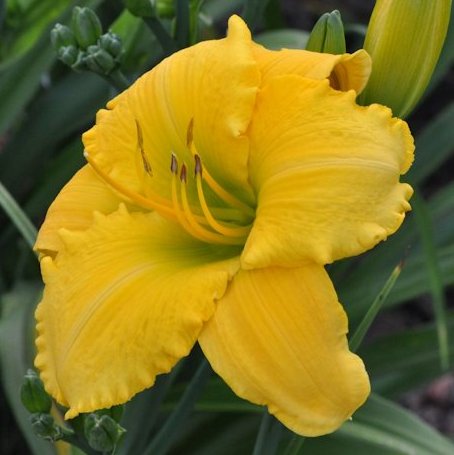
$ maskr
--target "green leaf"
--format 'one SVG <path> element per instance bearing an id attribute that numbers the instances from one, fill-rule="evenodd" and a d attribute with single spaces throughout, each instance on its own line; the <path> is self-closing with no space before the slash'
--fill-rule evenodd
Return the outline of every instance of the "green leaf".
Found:
<path id="1" fill-rule="evenodd" d="M 393 271 L 382 289 L 372 303 L 369 309 L 361 322 L 355 331 L 349 342 L 349 344 L 351 351 L 356 352 L 368 330 L 375 319 L 387 298 L 401 272 L 402 268 L 400 263 Z"/>
<path id="2" fill-rule="evenodd" d="M 454 103 L 450 103 L 447 107 L 436 116 L 434 120 L 427 124 L 421 133 L 416 137 L 416 148 L 417 152 L 415 161 L 406 178 L 412 183 L 420 184 L 442 165 L 452 155 L 454 139 L 454 128 L 451 127 L 454 125 Z"/>
<path id="3" fill-rule="evenodd" d="M 445 370 L 449 367 L 449 354 L 448 333 L 446 323 L 446 302 L 442 277 L 437 255 L 436 246 L 434 240 L 433 227 L 429 212 L 425 202 L 416 190 L 412 200 L 413 209 L 415 216 L 415 220 L 418 227 L 423 248 L 429 281 L 437 328 L 441 367 Z"/>
<path id="4" fill-rule="evenodd" d="M 194 406 L 208 379 L 211 373 L 211 368 L 207 361 L 203 360 L 186 389 L 180 401 L 172 413 L 168 418 L 161 429 L 142 454 L 147 455 L 158 455 L 166 453 L 173 443 L 179 431 L 185 424 L 193 410 Z"/>
<path id="5" fill-rule="evenodd" d="M 380 337 L 360 348 L 360 355 L 364 360 L 373 383 L 373 388 L 381 394 L 392 397 L 416 387 L 423 385 L 436 378 L 442 373 L 440 367 L 436 325 L 431 323 L 423 326 Z M 450 312 L 447 318 L 447 329 L 451 334 L 454 330 L 454 313 Z M 450 336 L 450 361 L 454 363 L 454 340 Z"/>
<path id="6" fill-rule="evenodd" d="M 268 4 L 269 0 L 246 0 L 242 11 L 241 16 L 247 24 L 251 31 L 255 30 L 260 23 L 264 16 L 265 11 Z"/>
<path id="7" fill-rule="evenodd" d="M 5 211 L 10 219 L 17 228 L 30 248 L 33 249 L 37 234 L 36 229 L 26 215 L 7 190 L 0 181 L 0 205 Z"/>
<path id="8" fill-rule="evenodd" d="M 39 439 L 33 434 L 29 419 L 29 413 L 21 403 L 19 391 L 25 373 L 33 364 L 33 350 L 34 322 L 33 313 L 41 291 L 41 285 L 33 283 L 20 283 L 8 294 L 1 296 L 2 316 L 0 320 L 0 357 L 2 384 L 12 410 L 32 453 L 36 455 L 55 455 L 56 452 L 52 444 Z"/>
<path id="9" fill-rule="evenodd" d="M 338 455 L 350 455 L 354 453 L 373 455 L 451 455 L 454 451 L 454 445 L 449 441 L 409 412 L 389 401 L 376 395 L 371 395 L 366 404 L 355 413 L 352 421 L 346 423 L 334 434 L 319 438 L 306 439 L 301 451 L 301 455 L 306 453 L 312 455 L 324 455 L 331 453 Z"/>

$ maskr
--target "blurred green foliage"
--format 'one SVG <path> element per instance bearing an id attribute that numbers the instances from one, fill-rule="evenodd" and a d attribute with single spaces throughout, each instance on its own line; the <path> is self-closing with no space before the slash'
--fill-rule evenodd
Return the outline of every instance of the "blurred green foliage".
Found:
<path id="1" fill-rule="evenodd" d="M 391 401 L 402 393 L 426 384 L 441 374 L 439 332 L 446 332 L 445 362 L 454 362 L 454 308 L 446 298 L 449 287 L 454 284 L 454 182 L 448 166 L 453 164 L 454 124 L 454 101 L 442 95 L 454 57 L 453 21 L 434 78 L 424 101 L 408 120 L 416 135 L 416 161 L 407 179 L 419 189 L 419 202 L 425 216 L 409 216 L 401 230 L 386 242 L 364 255 L 335 264 L 328 269 L 350 318 L 351 334 L 356 330 L 397 264 L 404 260 L 402 272 L 384 303 L 383 318 L 424 307 L 428 316 L 409 328 L 403 327 L 394 333 L 382 333 L 362 345 L 359 351 L 367 366 L 376 392 L 354 418 L 333 435 L 305 441 L 294 436 L 269 417 L 262 418 L 263 409 L 239 399 L 200 362 L 201 354 L 197 349 L 169 375 L 161 376 L 153 388 L 140 394 L 128 403 L 120 423 L 127 431 L 116 455 L 156 453 L 220 454 L 251 453 L 260 446 L 260 454 L 351 454 L 354 450 L 372 455 L 416 454 L 420 455 L 453 454 L 454 445 L 410 413 Z M 75 72 L 58 61 L 50 41 L 50 31 L 56 22 L 68 25 L 74 5 L 95 8 L 105 31 L 110 30 L 120 37 L 124 47 L 120 68 L 127 80 L 132 81 L 174 50 L 199 40 L 224 34 L 213 25 L 225 23 L 225 18 L 233 11 L 242 12 L 255 32 L 255 40 L 272 49 L 284 47 L 305 48 L 310 31 L 290 27 L 286 11 L 291 2 L 224 1 L 218 0 L 175 2 L 174 15 L 154 16 L 145 20 L 131 14 L 120 1 L 9 0 L 0 2 L 0 181 L 38 228 L 47 208 L 60 189 L 83 163 L 81 133 L 93 123 L 95 112 L 117 93 L 110 80 L 88 72 Z M 0 211 L 0 358 L 2 386 L 18 426 L 34 455 L 68 453 L 64 447 L 44 442 L 33 434 L 27 412 L 20 402 L 19 387 L 23 376 L 32 365 L 34 328 L 33 313 L 42 288 L 37 261 L 10 219 Z M 367 19 L 362 22 L 346 20 L 347 47 L 350 51 L 361 46 Z M 354 18 L 353 13 L 338 2 L 343 17 Z M 431 300 L 444 308 L 435 318 Z M 17 448 L 1 450 L 4 455 L 18 453 Z M 73 447 L 71 454 L 83 453 Z"/>

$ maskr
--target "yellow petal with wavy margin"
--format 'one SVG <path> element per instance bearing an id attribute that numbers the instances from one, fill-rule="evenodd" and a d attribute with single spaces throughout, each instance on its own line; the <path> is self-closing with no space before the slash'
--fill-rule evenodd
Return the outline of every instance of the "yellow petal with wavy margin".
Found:
<path id="1" fill-rule="evenodd" d="M 81 412 L 88 412 L 125 402 L 138 392 L 154 384 L 156 374 L 168 372 L 180 358 L 188 354 L 198 336 L 204 322 L 210 318 L 215 308 L 214 301 L 224 294 L 228 281 L 238 268 L 237 251 L 217 246 L 216 250 L 187 236 L 174 224 L 164 220 L 156 214 L 128 213 L 122 205 L 119 211 L 107 216 L 98 214 L 92 227 L 83 232 L 59 231 L 65 246 L 54 259 L 46 257 L 41 260 L 43 277 L 46 284 L 43 299 L 37 310 L 38 332 L 36 365 L 39 369 L 47 391 L 60 403 L 69 407 L 66 417 L 71 419 Z"/>
<path id="2" fill-rule="evenodd" d="M 104 214 L 108 214 L 117 210 L 121 201 L 119 197 L 107 187 L 105 183 L 98 178 L 90 166 L 86 165 L 76 173 L 70 181 L 65 185 L 51 205 L 47 212 L 45 220 L 39 231 L 36 243 L 34 249 L 42 253 L 54 253 L 61 249 L 62 243 L 60 238 L 57 233 L 60 228 L 65 228 L 71 230 L 85 230 L 92 224 L 94 211 L 98 211 Z"/>
<path id="3" fill-rule="evenodd" d="M 342 91 L 355 90 L 358 94 L 363 90 L 367 83 L 371 70 L 371 59 L 365 50 L 359 50 L 352 54 L 334 55 L 330 54 L 313 52 L 304 50 L 284 49 L 277 51 L 268 50 L 257 44 L 254 48 L 254 56 L 256 59 L 262 75 L 262 86 L 266 85 L 272 78 L 277 76 L 293 74 L 317 80 L 329 79 L 332 87 Z"/>
<path id="4" fill-rule="evenodd" d="M 241 271 L 236 275 L 223 298 L 219 301 L 215 315 L 204 328 L 199 339 L 202 348 L 213 368 L 238 395 L 255 403 L 268 406 L 270 412 L 289 428 L 300 435 L 315 436 L 335 431 L 365 400 L 369 393 L 368 377 L 361 359 L 349 351 L 346 338 L 347 320 L 330 280 L 322 266 L 312 264 L 298 269 L 270 268 L 251 271 Z"/>
<path id="5" fill-rule="evenodd" d="M 295 76 L 284 76 L 275 79 L 261 91 L 250 130 L 251 144 L 251 157 L 250 161 L 251 179 L 258 193 L 258 205 L 256 219 L 242 257 L 242 265 L 246 268 L 262 267 L 270 265 L 294 266 L 309 260 L 325 264 L 341 258 L 359 254 L 369 249 L 398 229 L 410 207 L 408 200 L 413 192 L 409 185 L 399 183 L 399 176 L 407 171 L 413 159 L 413 141 L 406 122 L 391 117 L 390 109 L 377 105 L 364 108 L 355 104 L 353 91 L 345 93 L 331 89 L 326 81 L 315 81 Z"/>
<path id="6" fill-rule="evenodd" d="M 249 201 L 254 199 L 247 178 L 248 140 L 244 134 L 251 118 L 260 77 L 252 52 L 252 45 L 250 33 L 243 21 L 238 16 L 232 16 L 229 21 L 228 37 L 224 39 L 203 42 L 174 54 L 137 80 L 131 87 L 109 103 L 108 110 L 103 110 L 98 113 L 96 126 L 82 136 L 89 157 L 114 179 L 134 191 L 152 196 L 155 192 L 167 200 L 171 199 L 171 174 L 169 169 L 172 152 L 176 155 L 180 165 L 185 162 L 191 175 L 194 169 L 194 159 L 186 145 L 188 126 L 193 119 L 193 135 L 194 143 L 204 165 L 220 185 Z M 143 154 L 139 147 L 136 121 L 141 129 Z M 152 172 L 145 171 L 148 166 Z"/>

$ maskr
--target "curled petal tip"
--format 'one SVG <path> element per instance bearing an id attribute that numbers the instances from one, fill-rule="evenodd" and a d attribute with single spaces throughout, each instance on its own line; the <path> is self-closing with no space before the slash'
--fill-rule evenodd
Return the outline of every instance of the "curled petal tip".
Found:
<path id="1" fill-rule="evenodd" d="M 228 25 L 228 32 L 227 37 L 233 39 L 238 39 L 251 40 L 251 33 L 243 19 L 237 15 L 233 15 L 229 18 Z"/>

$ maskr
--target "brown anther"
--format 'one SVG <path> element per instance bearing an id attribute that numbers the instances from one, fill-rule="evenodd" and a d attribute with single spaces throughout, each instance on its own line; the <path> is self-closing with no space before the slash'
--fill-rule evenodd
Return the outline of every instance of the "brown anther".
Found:
<path id="1" fill-rule="evenodd" d="M 200 175 L 202 175 L 202 165 L 200 156 L 197 154 L 194 155 L 195 162 L 195 166 L 194 170 L 195 176 Z"/>
<path id="2" fill-rule="evenodd" d="M 181 168 L 180 177 L 181 182 L 187 183 L 187 169 L 185 164 L 183 164 Z"/>
<path id="3" fill-rule="evenodd" d="M 152 169 L 150 164 L 146 156 L 143 146 L 143 137 L 141 129 L 139 124 L 137 120 L 135 120 L 135 121 L 137 132 L 138 148 L 140 152 L 142 159 L 144 169 L 147 174 L 152 175 Z"/>
<path id="4" fill-rule="evenodd" d="M 193 132 L 194 120 L 195 119 L 191 118 L 187 129 L 186 144 L 189 148 L 193 141 Z"/>
<path id="5" fill-rule="evenodd" d="M 174 153 L 172 153 L 171 156 L 171 162 L 170 169 L 173 174 L 178 174 L 178 164 L 177 159 Z"/>

